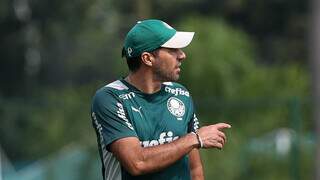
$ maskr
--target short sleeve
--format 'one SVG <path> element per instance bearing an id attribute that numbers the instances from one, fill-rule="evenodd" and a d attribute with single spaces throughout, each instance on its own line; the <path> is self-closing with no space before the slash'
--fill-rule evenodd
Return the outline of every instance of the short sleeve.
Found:
<path id="1" fill-rule="evenodd" d="M 199 128 L 199 122 L 197 117 L 195 113 L 194 112 L 193 116 L 190 121 L 188 127 L 188 132 L 196 132 Z"/>
<path id="2" fill-rule="evenodd" d="M 100 139 L 100 142 L 106 145 L 110 144 L 114 141 L 126 137 L 138 137 L 133 127 L 131 121 L 127 117 L 126 111 L 121 101 L 117 97 L 116 95 L 112 94 L 112 92 L 104 91 L 98 91 L 93 99 L 91 111 L 92 121 L 94 127 Z"/>
<path id="3" fill-rule="evenodd" d="M 196 132 L 199 128 L 199 121 L 196 115 L 194 106 L 192 98 L 190 96 L 190 103 L 191 111 L 192 113 L 191 118 L 188 124 L 188 133 L 192 132 Z"/>

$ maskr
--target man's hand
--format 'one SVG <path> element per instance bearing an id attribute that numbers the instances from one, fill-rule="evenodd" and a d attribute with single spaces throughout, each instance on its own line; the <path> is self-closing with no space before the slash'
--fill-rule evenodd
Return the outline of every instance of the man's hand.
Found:
<path id="1" fill-rule="evenodd" d="M 199 129 L 197 132 L 202 141 L 203 145 L 203 148 L 215 148 L 222 149 L 224 145 L 226 142 L 226 136 L 222 130 L 226 128 L 231 128 L 231 125 L 224 123 L 217 123 L 219 124 L 208 125 L 210 126 L 205 126 Z"/>

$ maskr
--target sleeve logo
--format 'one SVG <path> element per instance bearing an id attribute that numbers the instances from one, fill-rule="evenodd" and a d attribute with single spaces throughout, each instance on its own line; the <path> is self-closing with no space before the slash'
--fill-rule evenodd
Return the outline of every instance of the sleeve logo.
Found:
<path id="1" fill-rule="evenodd" d="M 195 133 L 199 128 L 199 121 L 195 113 L 193 118 L 194 126 L 193 126 Z"/>
<path id="2" fill-rule="evenodd" d="M 185 106 L 183 102 L 179 99 L 175 97 L 172 97 L 168 99 L 167 103 L 167 107 L 171 114 L 172 114 L 177 117 L 177 120 L 182 120 L 182 118 L 181 118 L 185 113 Z"/>
<path id="3" fill-rule="evenodd" d="M 118 108 L 117 112 L 117 116 L 123 120 L 124 120 L 125 124 L 132 130 L 134 130 L 133 126 L 132 125 L 127 118 L 122 104 L 121 103 L 117 103 Z"/>

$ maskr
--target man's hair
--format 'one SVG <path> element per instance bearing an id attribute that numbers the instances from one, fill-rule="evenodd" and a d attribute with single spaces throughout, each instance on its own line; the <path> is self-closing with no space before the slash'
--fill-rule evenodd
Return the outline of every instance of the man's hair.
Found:
<path id="1" fill-rule="evenodd" d="M 133 58 L 126 57 L 127 64 L 130 71 L 132 72 L 136 72 L 140 67 L 142 63 L 141 56 L 136 56 L 138 57 L 131 57 Z M 156 49 L 153 51 L 149 53 L 153 54 L 155 56 L 159 55 L 158 54 L 158 51 L 160 48 Z"/>
<path id="2" fill-rule="evenodd" d="M 140 56 L 136 56 L 138 57 L 126 58 L 126 59 L 128 67 L 131 72 L 135 72 L 140 68 L 141 64 L 141 58 Z"/>

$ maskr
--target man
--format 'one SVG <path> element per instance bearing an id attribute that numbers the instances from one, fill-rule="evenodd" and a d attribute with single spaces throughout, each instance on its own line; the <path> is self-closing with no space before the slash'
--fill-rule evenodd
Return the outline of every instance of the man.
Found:
<path id="1" fill-rule="evenodd" d="M 96 130 L 104 180 L 123 180 L 141 179 L 154 180 L 152 179 L 171 180 L 204 179 L 203 169 L 199 153 L 199 148 L 223 148 L 226 141 L 226 135 L 220 130 L 232 127 L 226 123 L 221 123 L 203 127 L 199 129 L 199 123 L 197 119 L 190 94 L 186 88 L 176 82 L 180 75 L 180 65 L 187 55 L 180 49 L 187 46 L 192 40 L 194 32 L 179 32 L 161 20 L 144 20 L 137 23 L 127 34 L 123 48 L 122 55 L 126 57 L 128 66 L 130 71 L 128 76 L 113 82 L 98 90 L 93 98 L 92 109 L 92 115 L 93 125 Z"/>

